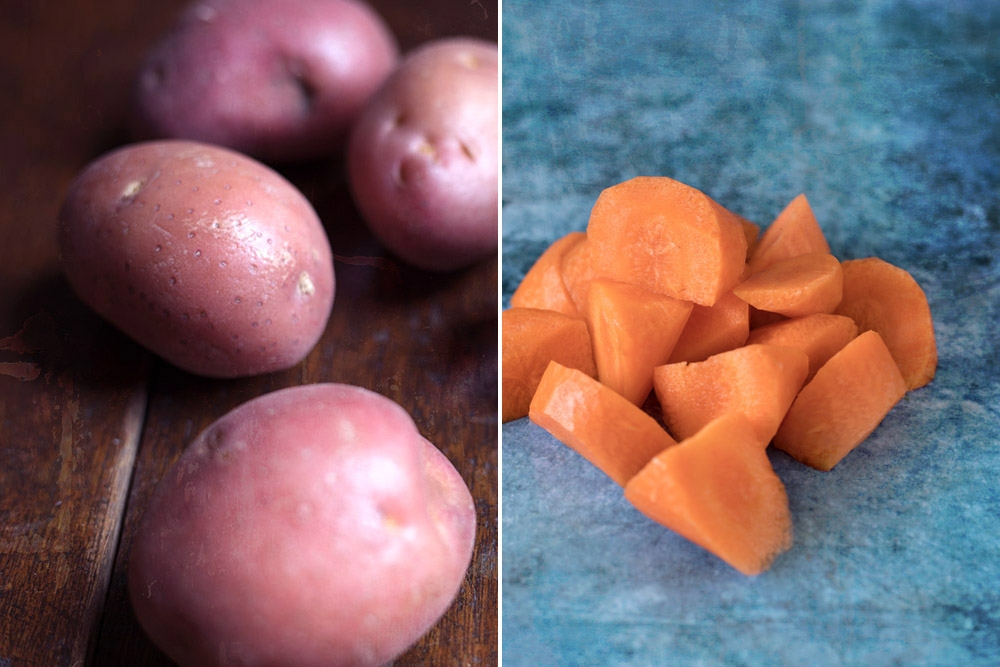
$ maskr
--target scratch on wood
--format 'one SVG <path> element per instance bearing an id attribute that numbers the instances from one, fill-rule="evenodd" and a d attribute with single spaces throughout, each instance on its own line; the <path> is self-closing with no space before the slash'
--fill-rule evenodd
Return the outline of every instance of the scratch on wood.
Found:
<path id="1" fill-rule="evenodd" d="M 0 362 L 0 374 L 16 378 L 20 381 L 29 381 L 37 379 L 40 373 L 40 370 L 37 364 L 29 362 Z"/>
<path id="2" fill-rule="evenodd" d="M 483 15 L 484 20 L 489 19 L 489 14 L 485 6 L 478 0 L 471 0 L 470 5 L 478 5 L 483 11 L 484 17 Z"/>
<path id="3" fill-rule="evenodd" d="M 70 482 L 72 476 L 74 465 L 73 453 L 74 433 L 74 423 L 79 411 L 79 402 L 74 399 L 68 399 L 62 417 L 60 445 L 61 466 L 58 481 L 60 487 Z"/>
<path id="4" fill-rule="evenodd" d="M 371 266 L 378 269 L 388 271 L 398 283 L 399 280 L 399 267 L 393 262 L 383 257 L 371 256 L 347 256 L 334 254 L 335 261 L 354 266 Z"/>

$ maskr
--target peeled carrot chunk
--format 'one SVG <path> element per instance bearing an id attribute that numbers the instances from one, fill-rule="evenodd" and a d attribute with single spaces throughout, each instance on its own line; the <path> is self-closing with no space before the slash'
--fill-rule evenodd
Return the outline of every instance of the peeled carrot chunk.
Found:
<path id="1" fill-rule="evenodd" d="M 803 387 L 788 411 L 774 438 L 774 445 L 798 460 L 818 470 L 829 471 L 851 451 L 867 438 L 906 392 L 906 383 L 881 336 L 876 331 L 867 331 L 858 335 L 818 370 L 812 381 Z"/>
<path id="2" fill-rule="evenodd" d="M 614 391 L 582 372 L 551 362 L 542 377 L 529 409 L 529 418 L 586 459 L 620 485 L 624 485 L 632 477 L 651 459 L 665 449 L 677 443 L 655 419 Z"/>
<path id="3" fill-rule="evenodd" d="M 686 324 L 668 360 L 669 363 L 685 361 L 693 362 L 702 361 L 715 354 L 739 347 L 745 343 L 750 330 L 748 304 L 730 291 L 711 306 L 694 305 Z"/>
<path id="4" fill-rule="evenodd" d="M 594 362 L 590 335 L 584 320 L 553 311 L 529 308 L 510 308 L 502 312 L 502 421 L 506 422 L 527 416 L 531 399 L 549 362 L 554 359 L 567 366 L 578 369 L 591 376 L 596 376 L 596 366 Z"/>
<path id="5" fill-rule="evenodd" d="M 569 232 L 549 245 L 528 271 L 512 295 L 510 301 L 511 307 L 524 307 L 551 310 L 574 316 L 579 314 L 563 279 L 562 272 L 562 261 L 567 251 L 586 238 L 585 232 Z"/>
<path id="6" fill-rule="evenodd" d="M 830 253 L 807 253 L 778 261 L 754 274 L 733 289 L 734 293 L 755 308 L 789 317 L 797 317 L 821 312 L 826 313 L 833 312 L 841 301 L 843 289 L 843 274 L 839 260 Z"/>
<path id="7" fill-rule="evenodd" d="M 596 274 L 591 258 L 589 239 L 585 239 L 568 249 L 562 260 L 562 272 L 563 280 L 578 315 L 583 318 L 587 310 L 587 302 L 590 284 Z"/>
<path id="8" fill-rule="evenodd" d="M 765 344 L 795 347 L 803 350 L 809 358 L 809 371 L 804 382 L 810 381 L 820 367 L 859 333 L 858 326 L 851 318 L 841 315 L 818 313 L 802 317 L 787 319 L 751 330 L 746 341 L 747 344 Z"/>
<path id="9" fill-rule="evenodd" d="M 587 306 L 587 323 L 591 335 L 598 380 L 613 389 L 634 404 L 642 406 L 653 387 L 653 368 L 667 361 L 690 315 L 693 304 L 649 291 L 636 286 L 606 279 L 596 279 L 591 282 Z"/>
<path id="10" fill-rule="evenodd" d="M 831 249 L 808 201 L 804 194 L 797 195 L 764 231 L 748 261 L 752 272 L 756 273 L 778 261 L 802 254 L 813 253 L 830 253 Z"/>
<path id="11" fill-rule="evenodd" d="M 807 375 L 809 362 L 806 353 L 797 348 L 766 345 L 749 345 L 715 355 L 701 362 L 665 364 L 654 368 L 654 390 L 663 412 L 663 419 L 669 431 L 678 439 L 689 438 L 715 418 L 733 412 L 740 412 L 748 417 L 758 438 L 766 445 L 773 436 Z"/>
<path id="12" fill-rule="evenodd" d="M 746 416 L 740 413 L 728 413 L 710 422 L 695 434 L 659 454 L 628 482 L 624 491 L 625 498 L 643 514 L 714 554 L 745 575 L 754 576 L 768 569 L 776 557 L 791 547 L 793 530 L 787 495 L 784 485 L 773 470 L 764 445 Z"/>
<path id="13" fill-rule="evenodd" d="M 753 222 L 744 218 L 740 217 L 740 219 L 747 242 L 747 262 L 753 254 L 760 239 L 761 230 L 760 226 Z"/>
<path id="14" fill-rule="evenodd" d="M 698 190 L 668 177 L 635 177 L 601 192 L 592 210 L 587 230 L 593 266 L 605 277 L 629 283 L 679 299 L 710 306 L 735 286 L 740 279 L 746 260 L 747 241 L 741 219 Z"/>
<path id="15" fill-rule="evenodd" d="M 861 331 L 874 330 L 880 334 L 900 369 L 910 390 L 924 386 L 933 380 L 937 369 L 938 355 L 932 318 L 926 295 L 914 278 L 907 271 L 878 258 L 872 257 L 842 262 L 844 277 L 844 295 L 836 312 L 850 317 L 856 321 Z"/>

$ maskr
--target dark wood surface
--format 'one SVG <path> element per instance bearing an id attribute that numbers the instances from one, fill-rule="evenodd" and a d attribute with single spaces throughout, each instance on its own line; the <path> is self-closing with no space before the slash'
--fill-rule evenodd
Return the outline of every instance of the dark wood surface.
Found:
<path id="1" fill-rule="evenodd" d="M 336 257 L 337 297 L 329 326 L 318 346 L 302 364 L 285 372 L 239 380 L 205 380 L 180 371 L 155 358 L 94 315 L 75 298 L 61 276 L 55 237 L 57 211 L 70 180 L 89 161 L 124 142 L 129 85 L 141 56 L 171 23 L 183 2 L 96 2 L 0 2 L 0 667 L 170 664 L 140 631 L 127 601 L 124 575 L 128 548 L 154 484 L 200 430 L 234 406 L 265 392 L 294 384 L 333 381 L 362 385 L 394 399 L 411 413 L 422 433 L 441 448 L 460 471 L 476 499 L 479 520 L 477 548 L 458 599 L 440 623 L 395 665 L 475 665 L 497 663 L 497 443 L 497 356 L 498 266 L 494 260 L 448 276 L 423 273 L 400 264 L 371 238 L 349 200 L 339 156 L 313 164 L 278 167 L 311 199 L 327 228 Z M 497 2 L 435 0 L 421 3 L 373 2 L 407 49 L 425 40 L 452 34 L 470 34 L 497 40 Z"/>

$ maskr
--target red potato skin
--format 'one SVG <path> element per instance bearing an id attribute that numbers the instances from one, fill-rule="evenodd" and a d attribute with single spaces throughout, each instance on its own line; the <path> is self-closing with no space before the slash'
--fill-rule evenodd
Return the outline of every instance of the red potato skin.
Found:
<path id="1" fill-rule="evenodd" d="M 373 233 L 391 251 L 411 265 L 431 271 L 450 271 L 464 268 L 496 252 L 498 237 L 498 56 L 496 44 L 470 38 L 447 38 L 427 43 L 406 55 L 398 68 L 365 107 L 354 125 L 348 147 L 348 173 L 354 200 Z"/>
<path id="2" fill-rule="evenodd" d="M 297 667 L 382 665 L 404 651 L 432 626 L 453 602 L 470 563 L 476 527 L 475 509 L 467 486 L 446 457 L 421 436 L 402 407 L 371 391 L 347 385 L 319 384 L 281 390 L 250 401 L 223 417 L 196 438 L 156 488 L 131 551 L 127 576 L 131 603 L 144 630 L 169 657 L 187 667 L 227 664 Z"/>
<path id="3" fill-rule="evenodd" d="M 136 139 L 185 138 L 227 146 L 266 161 L 285 162 L 327 156 L 342 148 L 351 124 L 364 105 L 399 62 L 398 43 L 383 19 L 366 3 L 349 0 L 204 0 L 190 5 L 167 36 L 147 55 L 136 78 L 133 99 L 133 134 Z"/>
<path id="4" fill-rule="evenodd" d="M 221 148 L 188 141 L 161 141 L 129 145 L 102 156 L 86 167 L 70 186 L 60 213 L 59 240 L 63 270 L 72 289 L 95 311 L 151 351 L 188 372 L 209 377 L 240 377 L 287 369 L 302 360 L 320 339 L 331 312 L 335 289 L 332 255 L 327 236 L 311 205 L 297 189 L 273 170 L 243 155 Z"/>

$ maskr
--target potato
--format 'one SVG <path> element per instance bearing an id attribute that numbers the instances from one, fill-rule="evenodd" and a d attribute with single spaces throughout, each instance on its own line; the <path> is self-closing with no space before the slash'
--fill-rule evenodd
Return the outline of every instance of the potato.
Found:
<path id="1" fill-rule="evenodd" d="M 87 166 L 71 184 L 60 213 L 59 238 L 63 269 L 70 285 L 85 303 L 138 342 L 183 370 L 204 376 L 235 377 L 281 370 L 300 362 L 316 344 L 330 316 L 335 288 L 332 254 L 325 231 L 307 199 L 277 172 L 237 152 L 194 142 L 168 140 L 129 145 L 108 153 Z"/>
<path id="2" fill-rule="evenodd" d="M 367 3 L 351 0 L 204 0 L 188 7 L 174 27 L 148 55 L 137 76 L 134 95 L 134 138 L 186 138 L 224 145 L 267 161 L 288 161 L 325 156 L 342 147 L 349 126 L 366 101 L 399 62 L 398 44 L 385 22 Z"/>
<path id="3" fill-rule="evenodd" d="M 409 53 L 360 114 L 353 128 L 348 149 L 348 174 L 356 205 L 377 238 L 390 250 L 410 264 L 426 270 L 449 271 L 465 267 L 496 252 L 498 237 L 498 61 L 496 44 L 470 38 L 449 38 L 430 42 Z"/>
<path id="4" fill-rule="evenodd" d="M 471 559 L 477 517 L 469 490 L 449 460 L 419 433 L 410 417 L 398 404 L 369 390 L 342 384 L 312 384 L 279 390 L 244 403 L 201 432 L 159 483 L 144 513 L 129 556 L 127 578 L 130 601 L 144 631 L 169 657 L 185 667 L 217 664 L 304 666 L 384 664 L 409 647 L 439 619 L 456 597 Z"/>

